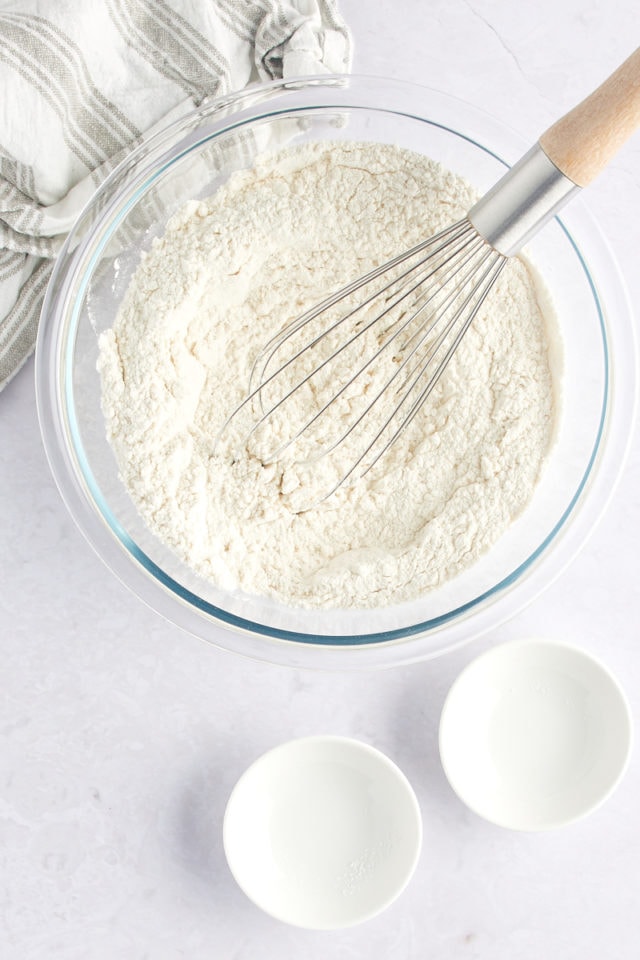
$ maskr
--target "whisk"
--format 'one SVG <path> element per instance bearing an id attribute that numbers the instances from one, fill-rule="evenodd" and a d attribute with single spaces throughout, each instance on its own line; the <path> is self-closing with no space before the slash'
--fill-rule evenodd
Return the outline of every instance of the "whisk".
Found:
<path id="1" fill-rule="evenodd" d="M 364 476 L 383 457 L 416 416 L 433 391 L 508 260 L 583 187 L 597 175 L 640 123 L 640 52 L 639 48 L 590 96 L 552 126 L 506 175 L 468 211 L 467 217 L 337 290 L 287 325 L 263 346 L 254 364 L 246 395 L 222 427 L 223 436 L 250 415 L 251 423 L 244 431 L 244 441 L 254 442 L 265 465 L 296 449 L 295 458 L 311 466 L 338 449 L 348 450 L 346 464 L 339 458 L 323 500 L 349 480 Z M 268 449 L 260 449 L 260 437 L 267 438 Z"/>

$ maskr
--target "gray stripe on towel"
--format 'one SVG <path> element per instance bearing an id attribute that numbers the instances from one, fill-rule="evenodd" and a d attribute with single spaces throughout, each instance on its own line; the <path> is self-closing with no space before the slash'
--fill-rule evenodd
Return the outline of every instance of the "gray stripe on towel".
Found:
<path id="1" fill-rule="evenodd" d="M 93 85 L 85 61 L 77 46 L 43 19 L 25 15 L 0 13 L 0 52 L 11 66 L 27 80 L 52 107 L 60 118 L 65 142 L 88 169 L 92 169 L 139 135 L 139 131 Z"/>

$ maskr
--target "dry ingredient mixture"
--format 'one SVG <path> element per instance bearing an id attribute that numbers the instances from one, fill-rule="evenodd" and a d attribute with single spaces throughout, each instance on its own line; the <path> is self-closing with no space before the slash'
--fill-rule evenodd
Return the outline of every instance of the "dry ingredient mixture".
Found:
<path id="1" fill-rule="evenodd" d="M 234 457 L 217 439 L 222 423 L 245 395 L 254 357 L 274 331 L 331 290 L 462 217 L 476 198 L 470 185 L 432 161 L 407 150 L 375 143 L 335 143 L 294 148 L 259 160 L 253 169 L 236 173 L 211 199 L 192 203 L 178 213 L 140 261 L 113 327 L 101 335 L 99 365 L 107 430 L 123 481 L 148 527 L 193 570 L 223 588 L 270 596 L 287 604 L 323 607 L 374 607 L 415 598 L 456 575 L 489 549 L 530 500 L 553 436 L 555 409 L 550 349 L 554 341 L 554 322 L 535 278 L 521 259 L 510 261 L 427 406 L 375 471 L 303 513 L 296 498 L 302 483 L 318 483 L 318 491 L 304 489 L 307 501 L 319 500 L 326 488 L 321 468 L 309 478 L 291 458 L 265 465 L 250 447 Z"/>

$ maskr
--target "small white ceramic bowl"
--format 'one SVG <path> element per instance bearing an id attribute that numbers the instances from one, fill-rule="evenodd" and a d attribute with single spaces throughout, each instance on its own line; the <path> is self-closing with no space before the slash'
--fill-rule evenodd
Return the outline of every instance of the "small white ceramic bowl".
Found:
<path id="1" fill-rule="evenodd" d="M 317 736 L 288 741 L 263 755 L 240 777 L 228 801 L 223 824 L 224 851 L 233 876 L 250 899 L 270 915 L 289 924 L 310 929 L 339 929 L 364 921 L 385 909 L 398 897 L 413 875 L 421 847 L 422 829 L 420 811 L 413 789 L 400 769 L 381 752 L 357 740 L 333 736 Z"/>
<path id="2" fill-rule="evenodd" d="M 444 771 L 454 791 L 473 811 L 497 825 L 518 830 L 541 830 L 565 825 L 590 813 L 610 795 L 624 773 L 631 750 L 632 724 L 628 703 L 618 683 L 601 663 L 577 648 L 543 639 L 525 639 L 500 645 L 483 654 L 468 665 L 453 684 L 442 711 L 439 737 L 440 753 Z"/>

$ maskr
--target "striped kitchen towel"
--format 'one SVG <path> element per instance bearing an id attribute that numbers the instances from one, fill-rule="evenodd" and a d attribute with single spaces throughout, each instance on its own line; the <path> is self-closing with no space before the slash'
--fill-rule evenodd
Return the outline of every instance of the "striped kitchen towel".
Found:
<path id="1" fill-rule="evenodd" d="M 0 0 L 0 391 L 33 351 L 42 301 L 55 258 L 73 222 L 100 182 L 144 135 L 191 110 L 205 100 L 264 80 L 349 70 L 351 61 L 351 38 L 334 0 L 88 0 L 80 4 L 73 0 Z"/>

